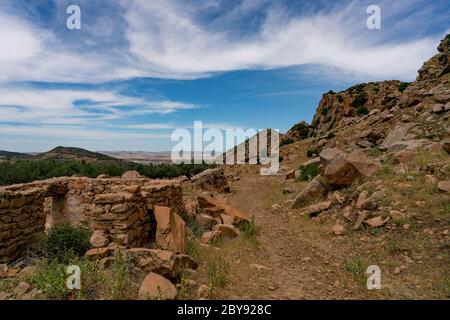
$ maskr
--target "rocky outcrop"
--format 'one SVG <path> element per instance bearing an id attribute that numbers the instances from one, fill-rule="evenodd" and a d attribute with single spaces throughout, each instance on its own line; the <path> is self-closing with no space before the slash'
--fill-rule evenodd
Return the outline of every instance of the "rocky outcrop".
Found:
<path id="1" fill-rule="evenodd" d="M 154 211 L 155 216 L 157 224 L 156 229 L 156 243 L 160 248 L 178 253 L 184 253 L 186 248 L 186 223 L 179 215 L 172 211 L 169 207 L 155 206 Z"/>
<path id="2" fill-rule="evenodd" d="M 227 179 L 224 173 L 224 167 L 219 167 L 221 168 L 208 169 L 196 175 L 191 178 L 191 182 L 193 183 L 193 186 L 202 190 L 208 191 L 225 192 L 229 192 L 230 190 Z"/>

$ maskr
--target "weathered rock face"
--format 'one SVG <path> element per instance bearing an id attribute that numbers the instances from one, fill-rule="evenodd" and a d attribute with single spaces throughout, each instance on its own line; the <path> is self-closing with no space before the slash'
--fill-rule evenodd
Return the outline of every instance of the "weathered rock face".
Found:
<path id="1" fill-rule="evenodd" d="M 157 224 L 156 235 L 156 242 L 158 246 L 163 249 L 170 250 L 177 253 L 184 253 L 186 246 L 186 224 L 181 217 L 170 209 L 169 207 L 155 206 L 154 212 Z"/>
<path id="2" fill-rule="evenodd" d="M 217 168 L 213 169 L 208 169 L 198 174 L 191 178 L 191 180 L 194 186 L 202 190 L 209 191 L 225 192 L 229 192 L 230 190 L 227 179 L 224 173 L 224 168 Z"/>
<path id="3" fill-rule="evenodd" d="M 159 205 L 170 207 L 175 213 L 181 212 L 182 204 L 182 191 L 178 182 L 166 180 L 152 180 L 144 178 L 132 179 L 95 179 L 71 177 L 52 179 L 25 184 L 13 185 L 0 188 L 0 261 L 8 261 L 16 257 L 32 240 L 36 234 L 44 231 L 46 225 L 50 228 L 55 225 L 63 223 L 77 224 L 82 223 L 88 224 L 94 233 L 91 242 L 96 247 L 103 247 L 112 241 L 126 247 L 135 246 L 150 242 L 156 231 L 153 212 L 154 206 Z"/>
<path id="4" fill-rule="evenodd" d="M 346 118 L 358 117 L 360 115 L 367 114 L 373 110 L 382 110 L 391 108 L 396 102 L 401 95 L 401 81 L 387 81 L 367 83 L 354 86 L 344 91 L 337 93 L 331 92 L 324 94 L 320 102 L 316 113 L 312 122 L 315 127 L 321 132 L 326 132 L 336 127 Z"/>

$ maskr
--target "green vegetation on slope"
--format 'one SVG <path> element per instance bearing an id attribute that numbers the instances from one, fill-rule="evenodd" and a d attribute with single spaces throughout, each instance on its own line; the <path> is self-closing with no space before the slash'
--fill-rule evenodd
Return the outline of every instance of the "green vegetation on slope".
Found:
<path id="1" fill-rule="evenodd" d="M 190 177 L 212 166 L 205 164 L 183 164 L 179 165 L 165 164 L 159 164 L 155 165 L 124 162 L 90 162 L 74 160 L 66 160 L 48 159 L 46 160 L 21 160 L 10 162 L 0 162 L 0 185 L 8 185 L 18 183 L 27 183 L 32 181 L 64 176 L 71 176 L 75 174 L 94 178 L 102 174 L 106 174 L 112 176 L 120 176 L 125 172 L 131 170 L 136 170 L 142 175 L 149 178 L 172 178 L 184 175 Z"/>

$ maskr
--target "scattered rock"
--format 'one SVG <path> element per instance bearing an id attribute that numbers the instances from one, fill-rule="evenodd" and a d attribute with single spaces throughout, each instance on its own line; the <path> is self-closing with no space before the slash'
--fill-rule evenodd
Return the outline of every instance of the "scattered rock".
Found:
<path id="1" fill-rule="evenodd" d="M 324 197 L 326 190 L 318 180 L 317 176 L 316 178 L 311 181 L 306 187 L 295 199 L 292 205 L 292 208 L 296 209 L 302 207 L 306 205 L 310 202 Z"/>
<path id="2" fill-rule="evenodd" d="M 155 273 L 149 273 L 145 278 L 139 289 L 139 299 L 164 300 L 171 300 L 175 299 L 177 295 L 177 291 L 175 286 L 167 279 Z"/>
<path id="3" fill-rule="evenodd" d="M 364 220 L 368 217 L 369 214 L 368 211 L 364 210 L 364 211 L 359 212 L 357 220 L 353 228 L 355 230 L 359 229 Z"/>
<path id="4" fill-rule="evenodd" d="M 225 214 L 221 214 L 220 216 L 223 224 L 229 225 L 233 225 L 234 223 L 234 218 L 230 216 Z"/>
<path id="5" fill-rule="evenodd" d="M 8 273 L 8 268 L 7 264 L 0 264 L 0 279 L 6 277 Z"/>
<path id="6" fill-rule="evenodd" d="M 389 216 L 394 220 L 392 221 L 400 221 L 406 219 L 406 214 L 397 210 L 392 210 L 389 212 Z"/>
<path id="7" fill-rule="evenodd" d="M 93 247 L 96 248 L 104 247 L 108 245 L 109 241 L 107 236 L 105 232 L 103 231 L 98 230 L 94 231 L 90 239 L 90 242 Z"/>
<path id="8" fill-rule="evenodd" d="M 199 207 L 206 213 L 214 217 L 220 218 L 220 214 L 225 214 L 234 218 L 234 225 L 237 226 L 241 224 L 249 223 L 250 221 L 249 217 L 245 214 L 233 207 L 226 204 L 221 200 L 208 195 L 203 196 L 199 196 L 198 199 Z"/>
<path id="9" fill-rule="evenodd" d="M 212 217 L 208 215 L 204 214 L 200 214 L 195 216 L 195 220 L 198 224 L 199 225 L 205 229 L 211 229 L 214 225 L 218 224 L 218 221 Z"/>
<path id="10" fill-rule="evenodd" d="M 89 250 L 85 253 L 85 257 L 92 259 L 102 259 L 107 257 L 114 253 L 115 249 L 111 247 L 104 247 L 102 248 L 94 248 Z"/>
<path id="11" fill-rule="evenodd" d="M 363 222 L 373 228 L 376 228 L 381 227 L 385 224 L 388 219 L 384 219 L 380 216 L 376 216 L 376 217 L 370 219 Z"/>
<path id="12" fill-rule="evenodd" d="M 172 251 L 157 249 L 136 248 L 126 249 L 127 256 L 133 264 L 142 270 L 149 272 L 154 272 L 162 275 L 166 275 L 170 274 L 174 271 L 176 259 L 176 255 Z"/>
<path id="13" fill-rule="evenodd" d="M 213 243 L 217 241 L 221 238 L 221 232 L 219 231 L 210 231 L 203 233 L 203 234 L 200 239 L 200 242 L 203 244 L 208 244 Z"/>
<path id="14" fill-rule="evenodd" d="M 285 194 L 289 194 L 295 192 L 291 189 L 292 188 L 287 187 L 283 188 L 282 193 Z"/>
<path id="15" fill-rule="evenodd" d="M 362 209 L 367 201 L 368 196 L 368 192 L 365 190 L 360 193 L 356 204 L 356 208 L 358 209 Z"/>
<path id="16" fill-rule="evenodd" d="M 281 206 L 278 204 L 273 204 L 271 207 L 271 212 L 273 213 L 277 213 L 281 210 Z"/>
<path id="17" fill-rule="evenodd" d="M 450 180 L 446 180 L 448 181 L 440 181 L 438 184 L 438 190 L 442 192 L 449 193 L 450 193 Z"/>
<path id="18" fill-rule="evenodd" d="M 206 299 L 208 298 L 210 293 L 210 289 L 208 285 L 203 284 L 198 288 L 197 293 L 198 298 Z"/>
<path id="19" fill-rule="evenodd" d="M 23 280 L 27 280 L 28 279 L 34 275 L 38 272 L 38 268 L 35 266 L 27 266 L 21 270 L 19 274 L 19 278 Z"/>
<path id="20" fill-rule="evenodd" d="M 445 107 L 444 104 L 434 104 L 432 107 L 432 112 L 436 114 L 440 114 L 444 112 L 445 111 Z"/>
<path id="21" fill-rule="evenodd" d="M 317 214 L 325 210 L 329 209 L 332 203 L 331 201 L 323 201 L 325 202 L 320 202 L 316 204 L 310 206 L 306 208 L 305 213 L 306 214 L 310 216 L 316 215 Z"/>
<path id="22" fill-rule="evenodd" d="M 341 223 L 336 223 L 332 228 L 332 233 L 335 235 L 343 235 L 347 232 L 346 231 L 345 227 L 340 224 Z"/>
<path id="23" fill-rule="evenodd" d="M 291 170 L 286 173 L 285 180 L 291 180 L 295 179 L 295 170 L 293 169 Z"/>
<path id="24" fill-rule="evenodd" d="M 18 298 L 24 295 L 31 287 L 27 282 L 20 282 L 13 291 L 13 294 Z"/>
<path id="25" fill-rule="evenodd" d="M 273 269 L 266 266 L 258 264 L 250 264 L 249 266 L 252 268 L 257 269 L 259 271 L 269 271 Z"/>
<path id="26" fill-rule="evenodd" d="M 218 231 L 220 232 L 222 237 L 231 239 L 232 238 L 238 237 L 240 235 L 240 231 L 235 227 L 232 225 L 222 224 L 218 224 L 213 227 L 213 231 Z"/>

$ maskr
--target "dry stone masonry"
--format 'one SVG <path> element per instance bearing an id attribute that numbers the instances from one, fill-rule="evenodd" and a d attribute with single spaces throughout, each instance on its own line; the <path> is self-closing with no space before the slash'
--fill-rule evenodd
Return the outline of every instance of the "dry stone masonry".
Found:
<path id="1" fill-rule="evenodd" d="M 156 220 L 154 214 L 155 206 L 169 207 L 174 214 L 182 212 L 182 192 L 179 182 L 171 180 L 153 180 L 145 178 L 103 178 L 97 179 L 73 177 L 64 177 L 24 184 L 0 187 L 0 262 L 7 262 L 17 257 L 32 242 L 36 235 L 56 225 L 64 223 L 75 224 L 83 223 L 89 226 L 92 230 L 91 244 L 95 247 L 104 247 L 112 243 L 116 243 L 124 247 L 133 247 L 145 245 L 155 240 L 156 230 Z"/>

